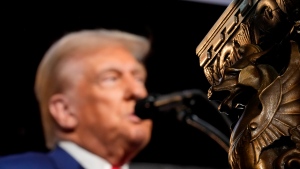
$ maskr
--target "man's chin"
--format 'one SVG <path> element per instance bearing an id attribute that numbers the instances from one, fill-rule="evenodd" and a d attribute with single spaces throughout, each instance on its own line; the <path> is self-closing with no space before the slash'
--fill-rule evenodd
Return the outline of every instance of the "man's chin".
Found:
<path id="1" fill-rule="evenodd" d="M 138 131 L 134 131 L 134 132 L 131 139 L 132 145 L 136 147 L 140 147 L 143 148 L 149 143 L 151 135 L 151 131 L 147 130 L 136 130 Z"/>

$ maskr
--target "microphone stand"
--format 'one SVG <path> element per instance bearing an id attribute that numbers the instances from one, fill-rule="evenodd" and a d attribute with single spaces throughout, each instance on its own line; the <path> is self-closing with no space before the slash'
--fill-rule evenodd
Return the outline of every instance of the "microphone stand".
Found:
<path id="1" fill-rule="evenodd" d="M 211 124 L 200 118 L 191 111 L 192 110 L 185 106 L 180 106 L 176 108 L 177 115 L 177 119 L 180 121 L 182 121 L 193 127 L 194 127 L 207 135 L 217 143 L 228 153 L 229 149 L 229 138 L 225 135 L 219 130 L 215 127 L 211 125 Z"/>

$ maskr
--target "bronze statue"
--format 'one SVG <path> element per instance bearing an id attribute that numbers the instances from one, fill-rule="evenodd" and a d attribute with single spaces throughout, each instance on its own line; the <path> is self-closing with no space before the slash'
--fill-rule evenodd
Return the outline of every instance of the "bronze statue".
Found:
<path id="1" fill-rule="evenodd" d="M 221 102 L 219 105 L 219 111 L 227 114 L 236 122 L 232 124 L 232 131 L 230 141 L 230 146 L 228 155 L 229 163 L 233 169 L 300 169 L 300 51 L 300 0 L 233 0 L 206 36 L 198 46 L 196 52 L 207 79 L 211 85 L 208 91 L 208 98 L 211 100 L 217 100 Z"/>

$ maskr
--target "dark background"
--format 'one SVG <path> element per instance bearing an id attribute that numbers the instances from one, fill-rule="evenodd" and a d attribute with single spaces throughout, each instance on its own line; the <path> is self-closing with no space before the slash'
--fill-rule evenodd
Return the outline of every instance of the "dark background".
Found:
<path id="1" fill-rule="evenodd" d="M 120 29 L 143 35 L 152 39 L 153 49 L 145 64 L 148 70 L 148 79 L 146 83 L 149 93 L 167 94 L 188 89 L 198 89 L 206 93 L 210 86 L 205 77 L 195 52 L 197 46 L 226 8 L 226 6 L 212 5 L 186 1 L 170 1 L 158 2 L 144 1 L 140 2 L 116 1 L 106 3 L 82 1 L 70 4 L 64 4 L 51 2 L 35 3 L 16 3 L 3 6 L 4 16 L 2 20 L 2 41 L 6 45 L 2 45 L 2 74 L 2 108 L 0 120 L 1 125 L 0 142 L 0 155 L 6 155 L 28 151 L 46 151 L 43 138 L 38 107 L 33 91 L 33 87 L 36 68 L 46 50 L 56 40 L 64 34 L 70 31 L 102 27 Z M 213 140 L 201 131 L 178 120 L 170 113 L 154 120 L 153 136 L 150 144 L 133 160 L 140 162 L 169 163 L 183 165 L 188 165 L 222 167 L 228 167 L 227 153 Z M 204 99 L 197 99 L 197 104 L 194 110 L 197 115 L 217 128 L 229 137 L 229 129 L 219 113 Z"/>

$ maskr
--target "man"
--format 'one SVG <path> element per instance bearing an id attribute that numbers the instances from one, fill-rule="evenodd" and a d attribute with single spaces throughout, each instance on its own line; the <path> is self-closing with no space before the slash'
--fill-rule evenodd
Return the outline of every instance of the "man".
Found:
<path id="1" fill-rule="evenodd" d="M 147 96 L 147 91 L 144 84 L 146 77 L 146 71 L 142 63 L 150 48 L 150 42 L 144 37 L 116 30 L 84 30 L 67 34 L 59 40 L 47 51 L 38 68 L 35 83 L 35 91 L 40 107 L 47 147 L 52 150 L 47 154 L 32 152 L 5 157 L 0 160 L 0 169 L 24 168 L 33 169 L 78 169 L 82 168 L 89 169 L 110 169 L 114 167 L 129 169 L 129 162 L 146 146 L 150 139 L 152 126 L 151 120 L 142 120 L 135 115 L 134 109 L 137 101 Z"/>
<path id="2" fill-rule="evenodd" d="M 137 101 L 147 96 L 147 91 L 145 87 L 146 73 L 143 61 L 150 51 L 150 41 L 142 36 L 116 30 L 99 29 L 101 30 L 84 30 L 67 34 L 55 43 L 46 53 L 38 67 L 35 84 L 35 92 L 39 103 L 47 147 L 51 150 L 49 153 L 31 152 L 3 157 L 0 158 L 0 169 L 183 169 L 205 169 L 197 166 L 180 166 L 169 164 L 139 163 L 130 163 L 133 158 L 147 145 L 151 138 L 152 120 L 141 119 L 134 114 L 135 106 Z"/>

